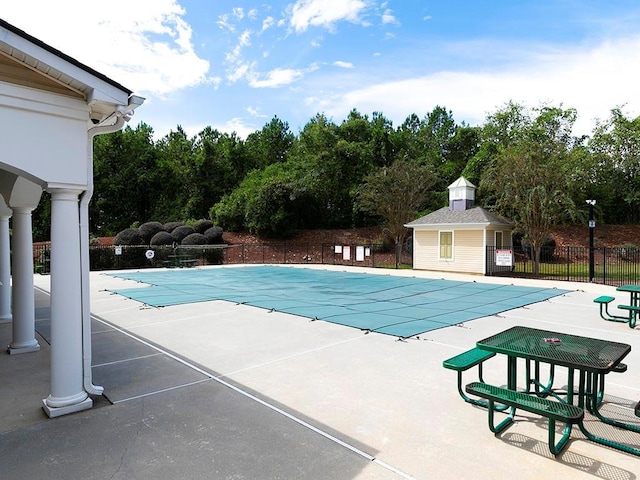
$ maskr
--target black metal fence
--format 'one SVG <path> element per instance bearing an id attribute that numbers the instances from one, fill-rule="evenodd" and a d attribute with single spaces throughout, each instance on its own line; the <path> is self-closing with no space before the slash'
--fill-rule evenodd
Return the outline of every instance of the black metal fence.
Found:
<path id="1" fill-rule="evenodd" d="M 513 265 L 509 267 L 495 265 L 496 247 L 487 247 L 487 269 L 488 275 L 496 275 L 583 282 L 590 282 L 589 261 L 589 247 L 543 247 L 541 251 L 538 273 L 534 275 L 534 254 L 531 249 L 519 247 L 512 250 Z M 601 284 L 614 286 L 640 283 L 640 247 L 603 247 L 593 249 L 594 265 L 594 272 L 593 282 Z"/>
<path id="2" fill-rule="evenodd" d="M 276 243 L 202 246 L 157 247 L 137 246 L 90 246 L 90 269 L 94 271 L 105 270 L 233 264 L 320 264 L 371 267 L 376 268 L 396 268 L 396 258 L 393 247 L 381 244 L 359 245 L 313 244 L 296 244 L 283 242 Z M 534 255 L 530 248 L 512 248 L 512 266 L 496 266 L 496 247 L 487 247 L 487 275 L 532 278 L 581 282 L 589 282 L 589 247 L 542 247 L 538 272 L 534 273 Z M 594 283 L 614 286 L 640 283 L 640 247 L 594 248 Z M 49 273 L 50 244 L 46 243 L 34 245 L 34 268 L 37 273 Z M 409 245 L 405 245 L 399 257 L 398 268 L 412 268 L 412 253 Z"/>
<path id="3" fill-rule="evenodd" d="M 191 246 L 166 247 L 130 246 L 91 246 L 89 254 L 91 271 L 129 269 L 234 264 L 319 264 L 342 265 L 382 268 L 396 268 L 396 260 L 393 247 L 381 244 L 358 245 L 312 244 L 283 243 Z M 49 273 L 50 244 L 45 243 L 34 245 L 34 268 L 37 273 Z M 403 248 L 399 258 L 398 268 L 412 268 L 412 255 L 408 248 Z"/>

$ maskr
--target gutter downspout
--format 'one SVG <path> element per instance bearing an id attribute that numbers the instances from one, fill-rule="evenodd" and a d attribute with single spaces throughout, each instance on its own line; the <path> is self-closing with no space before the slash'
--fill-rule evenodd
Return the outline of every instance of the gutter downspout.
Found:
<path id="1" fill-rule="evenodd" d="M 83 364 L 83 385 L 86 392 L 93 395 L 102 395 L 105 387 L 93 385 L 91 365 L 92 358 L 91 343 L 90 281 L 89 236 L 89 203 L 94 192 L 93 175 L 93 138 L 98 135 L 116 132 L 121 129 L 130 118 L 135 108 L 143 103 L 144 98 L 133 95 L 129 97 L 129 106 L 116 106 L 116 111 L 96 125 L 88 130 L 87 155 L 87 189 L 81 194 L 79 205 L 80 233 L 80 246 L 82 325 Z M 113 120 L 114 116 L 116 121 L 112 124 L 106 123 Z"/>
<path id="2" fill-rule="evenodd" d="M 79 203 L 80 225 L 80 253 L 81 275 L 82 334 L 83 352 L 83 381 L 85 392 L 94 395 L 101 395 L 105 387 L 93 385 L 91 365 L 92 358 L 91 347 L 91 324 L 90 301 L 90 279 L 89 274 L 90 270 L 89 257 L 89 203 L 92 197 L 94 189 L 93 180 L 93 138 L 101 134 L 112 133 L 121 129 L 126 121 L 121 115 L 113 125 L 98 125 L 88 130 L 87 175 L 88 182 L 87 189 L 81 194 Z"/>

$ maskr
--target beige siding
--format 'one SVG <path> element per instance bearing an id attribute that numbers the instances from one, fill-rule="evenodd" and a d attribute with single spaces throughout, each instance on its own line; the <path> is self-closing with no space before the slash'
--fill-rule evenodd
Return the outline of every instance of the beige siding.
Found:
<path id="1" fill-rule="evenodd" d="M 414 231 L 414 269 L 431 270 L 435 270 L 435 264 L 437 264 L 438 256 L 438 231 Z"/>
<path id="2" fill-rule="evenodd" d="M 450 265 L 451 271 L 462 272 L 477 273 L 484 274 L 483 230 L 456 230 L 454 237 L 454 263 Z"/>
<path id="3" fill-rule="evenodd" d="M 483 239 L 484 235 L 484 230 L 454 230 L 454 243 L 453 260 L 440 260 L 438 248 L 438 231 L 418 231 L 414 233 L 414 269 L 472 273 L 485 274 Z"/>

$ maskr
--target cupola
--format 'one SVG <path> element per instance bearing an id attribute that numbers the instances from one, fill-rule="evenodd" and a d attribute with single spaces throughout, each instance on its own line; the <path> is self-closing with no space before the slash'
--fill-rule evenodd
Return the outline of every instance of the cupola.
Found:
<path id="1" fill-rule="evenodd" d="M 463 177 L 462 176 L 448 187 L 449 191 L 449 210 L 459 211 L 466 210 L 474 207 L 476 186 L 474 185 Z"/>

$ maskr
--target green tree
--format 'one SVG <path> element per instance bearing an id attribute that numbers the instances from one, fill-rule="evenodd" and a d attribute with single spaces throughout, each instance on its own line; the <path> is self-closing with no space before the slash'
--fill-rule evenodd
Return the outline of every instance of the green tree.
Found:
<path id="1" fill-rule="evenodd" d="M 418 211 L 423 207 L 431 188 L 436 182 L 436 177 L 430 166 L 422 165 L 408 160 L 398 159 L 390 167 L 383 167 L 367 175 L 357 193 L 356 208 L 376 216 L 384 222 L 384 232 L 389 235 L 395 245 L 397 268 L 400 258 L 400 250 L 409 233 L 405 224 L 416 218 Z"/>
<path id="2" fill-rule="evenodd" d="M 151 218 L 137 219 L 142 222 L 153 220 L 159 221 L 163 223 L 176 220 L 190 218 L 185 207 L 188 203 L 195 188 L 193 176 L 191 172 L 195 157 L 195 140 L 188 137 L 182 127 L 178 125 L 175 131 L 172 131 L 155 144 L 158 159 L 157 166 L 158 170 L 157 174 L 161 179 L 162 186 L 156 194 L 156 201 Z"/>
<path id="3" fill-rule="evenodd" d="M 585 174 L 582 180 L 583 184 L 588 187 L 589 198 L 597 199 L 599 208 L 603 213 L 608 222 L 617 222 L 624 223 L 640 221 L 640 116 L 633 119 L 627 118 L 620 108 L 614 108 L 611 112 L 610 118 L 598 124 L 588 145 L 591 157 L 586 159 L 589 163 L 589 168 L 582 170 Z"/>
<path id="4" fill-rule="evenodd" d="M 491 167 L 501 151 L 520 141 L 527 130 L 531 125 L 531 114 L 528 108 L 523 105 L 510 101 L 487 117 L 479 132 L 479 146 L 475 154 L 468 161 L 461 174 L 474 184 L 479 185 L 485 171 Z"/>
<path id="5" fill-rule="evenodd" d="M 185 205 L 185 218 L 205 218 L 208 214 L 210 207 L 238 186 L 247 173 L 249 162 L 244 143 L 235 133 L 223 133 L 208 127 L 199 133 L 195 146 L 195 155 L 188 171 L 190 180 L 191 188 L 188 200 Z"/>
<path id="6" fill-rule="evenodd" d="M 540 253 L 542 245 L 554 226 L 576 216 L 576 208 L 570 194 L 571 188 L 572 152 L 577 140 L 570 135 L 576 118 L 576 113 L 573 109 L 563 110 L 559 108 L 541 107 L 535 119 L 521 118 L 520 137 L 511 137 L 507 145 L 500 149 L 490 167 L 484 172 L 480 186 L 491 195 L 494 202 L 493 208 L 514 221 L 516 228 L 524 234 L 523 240 L 530 244 L 534 252 L 534 275 L 539 272 Z"/>
<path id="7" fill-rule="evenodd" d="M 248 135 L 245 144 L 248 156 L 251 162 L 251 166 L 247 170 L 254 168 L 262 169 L 273 163 L 280 163 L 286 161 L 287 157 L 295 139 L 295 135 L 290 131 L 288 123 L 281 120 L 276 116 L 260 130 Z"/>
<path id="8" fill-rule="evenodd" d="M 153 128 L 141 122 L 134 130 L 129 125 L 123 130 L 107 135 L 98 136 L 94 140 L 94 183 L 95 189 L 90 208 L 90 231 L 102 235 L 114 235 L 137 221 L 142 222 L 153 217 L 158 193 L 165 191 L 166 186 L 163 182 L 162 169 L 158 168 L 158 155 L 152 138 Z"/>

